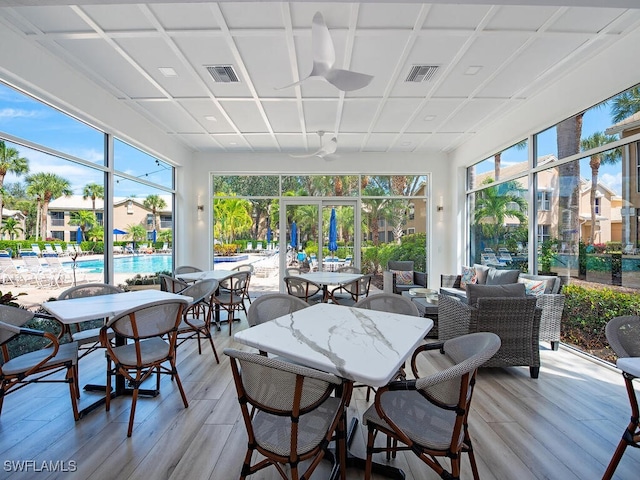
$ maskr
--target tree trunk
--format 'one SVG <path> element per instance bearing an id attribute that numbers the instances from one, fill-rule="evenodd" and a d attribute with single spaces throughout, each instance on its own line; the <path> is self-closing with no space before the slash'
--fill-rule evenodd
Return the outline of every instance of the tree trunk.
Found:
<path id="1" fill-rule="evenodd" d="M 580 166 L 579 161 L 576 160 L 558 167 L 560 188 L 559 197 L 559 230 L 556 237 L 565 242 L 570 242 L 575 238 L 579 238 L 580 234 L 579 211 L 579 194 Z M 575 154 L 579 152 L 583 113 L 558 123 L 557 133 L 558 158 L 562 159 Z"/>
<path id="2" fill-rule="evenodd" d="M 592 184 L 590 194 L 591 228 L 589 243 L 595 243 L 596 211 L 596 194 L 598 179 L 598 175 L 600 163 L 600 159 L 599 155 L 595 155 L 591 157 L 590 164 L 592 171 Z"/>
<path id="3" fill-rule="evenodd" d="M 498 153 L 494 156 L 494 168 L 495 172 L 494 174 L 496 183 L 500 178 L 501 162 L 501 153 L 502 152 Z"/>

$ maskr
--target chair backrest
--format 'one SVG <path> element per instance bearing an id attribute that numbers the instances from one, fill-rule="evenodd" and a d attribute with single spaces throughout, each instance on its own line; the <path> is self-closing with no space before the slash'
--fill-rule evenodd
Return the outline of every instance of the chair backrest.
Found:
<path id="1" fill-rule="evenodd" d="M 350 293 L 353 297 L 366 297 L 369 295 L 369 291 L 372 278 L 371 275 L 365 275 L 349 283 L 342 285 L 343 289 Z"/>
<path id="2" fill-rule="evenodd" d="M 252 327 L 274 319 L 294 312 L 310 306 L 301 299 L 288 294 L 275 293 L 261 296 L 254 300 L 249 308 L 247 315 L 248 325 Z"/>
<path id="3" fill-rule="evenodd" d="M 414 262 L 412 261 L 389 261 L 388 264 L 388 270 L 411 271 L 415 270 L 414 269 Z"/>
<path id="4" fill-rule="evenodd" d="M 314 282 L 306 280 L 302 278 L 294 276 L 289 276 L 284 278 L 285 286 L 286 284 L 288 294 L 306 300 L 308 299 L 320 291 L 322 287 Z"/>
<path id="5" fill-rule="evenodd" d="M 163 274 L 160 274 L 159 276 L 161 291 L 164 291 L 172 293 L 178 293 L 188 287 L 188 283 L 180 279 Z"/>
<path id="6" fill-rule="evenodd" d="M 640 316 L 619 316 L 612 319 L 608 322 L 605 328 L 605 333 L 608 341 L 612 349 L 619 358 L 632 357 L 640 357 Z"/>
<path id="7" fill-rule="evenodd" d="M 215 279 L 205 279 L 188 286 L 179 292 L 180 295 L 188 296 L 193 298 L 192 306 L 198 303 L 209 299 L 214 292 L 218 289 L 218 281 Z"/>
<path id="8" fill-rule="evenodd" d="M 5 305 L 0 305 L 0 321 L 11 326 L 20 328 L 34 317 L 34 313 L 27 310 Z M 20 333 L 18 331 L 6 326 L 0 325 L 0 345 L 2 345 Z"/>
<path id="9" fill-rule="evenodd" d="M 111 294 L 122 293 L 123 290 L 115 286 L 103 283 L 90 283 L 72 287 L 64 291 L 58 296 L 58 300 L 63 300 L 75 298 L 90 297 Z"/>
<path id="10" fill-rule="evenodd" d="M 352 266 L 344 266 L 335 270 L 336 272 L 345 273 L 349 273 L 360 274 L 361 270 L 359 268 Z"/>
<path id="11" fill-rule="evenodd" d="M 250 276 L 250 272 L 246 271 L 240 271 L 220 281 L 220 287 L 226 290 L 231 291 L 237 294 L 242 294 L 247 290 L 248 283 Z"/>
<path id="12" fill-rule="evenodd" d="M 494 356 L 501 346 L 500 337 L 494 333 L 488 332 L 476 332 L 451 339 L 444 342 L 442 350 L 452 361 L 453 365 L 429 375 L 416 379 L 416 388 L 422 391 L 426 396 L 437 404 L 453 408 L 470 404 L 471 396 L 468 390 L 476 370 Z M 460 382 L 466 374 L 466 382 Z"/>
<path id="13" fill-rule="evenodd" d="M 357 302 L 353 307 L 401 314 L 407 315 L 420 316 L 419 312 L 416 305 L 411 300 L 400 295 L 394 294 L 383 293 L 379 294 L 371 295 Z"/>
<path id="14" fill-rule="evenodd" d="M 183 265 L 185 266 L 180 266 L 176 267 L 174 271 L 175 275 L 187 273 L 201 272 L 203 270 L 199 268 L 193 266 Z"/>
<path id="15" fill-rule="evenodd" d="M 302 273 L 300 268 L 294 267 L 290 267 L 286 269 L 286 273 L 285 276 L 297 276 L 301 274 Z"/>
<path id="16" fill-rule="evenodd" d="M 248 403 L 260 409 L 267 409 L 285 415 L 294 411 L 296 395 L 298 395 L 300 415 L 313 409 L 331 394 L 334 387 L 342 383 L 341 379 L 334 375 L 289 362 L 263 356 L 259 354 L 229 349 L 225 349 L 224 353 L 232 359 L 232 369 L 239 395 L 247 399 Z M 299 377 L 303 377 L 301 394 L 296 393 L 296 382 Z"/>
<path id="17" fill-rule="evenodd" d="M 232 271 L 246 271 L 250 273 L 251 274 L 253 274 L 255 270 L 254 266 L 251 264 L 242 264 L 244 265 L 239 265 L 233 268 L 232 267 Z"/>
<path id="18" fill-rule="evenodd" d="M 185 302 L 172 299 L 155 302 L 146 306 L 133 308 L 109 320 L 103 329 L 111 328 L 118 334 L 126 338 L 135 339 L 141 339 L 165 335 L 165 334 L 176 331 L 180 321 Z"/>

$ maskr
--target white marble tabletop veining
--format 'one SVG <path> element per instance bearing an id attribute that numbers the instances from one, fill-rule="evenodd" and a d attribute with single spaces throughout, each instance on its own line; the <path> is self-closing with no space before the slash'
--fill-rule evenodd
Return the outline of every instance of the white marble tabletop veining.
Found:
<path id="1" fill-rule="evenodd" d="M 431 319 L 328 304 L 318 304 L 235 334 L 236 341 L 268 352 L 289 358 L 301 364 L 375 387 L 384 385 L 391 380 L 399 368 L 433 326 Z"/>

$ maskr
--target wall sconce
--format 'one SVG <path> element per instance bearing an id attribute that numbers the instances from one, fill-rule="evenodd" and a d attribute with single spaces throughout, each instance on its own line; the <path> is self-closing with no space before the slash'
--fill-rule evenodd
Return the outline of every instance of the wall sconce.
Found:
<path id="1" fill-rule="evenodd" d="M 204 209 L 204 205 L 202 204 L 201 197 L 199 194 L 197 197 L 197 214 L 198 220 L 201 220 Z"/>
<path id="2" fill-rule="evenodd" d="M 443 212 L 444 208 L 443 201 L 443 196 L 440 196 L 436 207 L 437 212 Z"/>

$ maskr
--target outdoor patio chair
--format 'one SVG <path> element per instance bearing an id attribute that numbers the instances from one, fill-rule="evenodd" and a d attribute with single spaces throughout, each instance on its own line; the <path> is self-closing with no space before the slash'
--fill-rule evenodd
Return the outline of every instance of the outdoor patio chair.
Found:
<path id="1" fill-rule="evenodd" d="M 80 269 L 73 269 L 63 265 L 57 255 L 52 256 L 45 253 L 44 258 L 48 266 L 49 279 L 51 283 L 58 287 L 63 284 L 68 283 L 73 283 L 78 280 L 86 278 L 86 273 Z"/>
<path id="2" fill-rule="evenodd" d="M 164 291 L 172 293 L 179 293 L 186 288 L 189 284 L 181 279 L 163 274 L 159 274 L 160 286 L 161 291 Z"/>
<path id="3" fill-rule="evenodd" d="M 636 247 L 632 244 L 626 244 L 623 251 L 623 254 L 630 255 L 634 255 L 638 252 L 637 251 Z"/>
<path id="4" fill-rule="evenodd" d="M 179 266 L 175 268 L 174 273 L 176 275 L 187 273 L 200 272 L 203 270 L 201 269 L 193 266 L 183 265 L 184 266 Z"/>
<path id="5" fill-rule="evenodd" d="M 358 268 L 353 266 L 343 266 L 337 269 L 336 268 L 336 272 L 343 273 L 349 273 L 360 274 L 361 272 L 362 271 Z"/>
<path id="6" fill-rule="evenodd" d="M 25 282 L 27 280 L 22 273 L 26 273 L 26 270 L 17 266 L 14 262 L 10 255 L 8 254 L 0 254 L 0 280 L 4 285 L 7 281 L 14 285 L 18 285 Z"/>
<path id="7" fill-rule="evenodd" d="M 369 292 L 372 276 L 370 275 L 365 275 L 348 283 L 341 284 L 330 291 L 329 298 L 335 304 L 347 306 L 352 306 L 360 300 L 369 296 Z"/>
<path id="8" fill-rule="evenodd" d="M 22 309 L 4 305 L 0 305 L 0 343 L 2 354 L 2 363 L 0 367 L 0 415 L 2 411 L 3 402 L 6 395 L 32 383 L 67 383 L 69 387 L 73 414 L 76 422 L 79 418 L 77 400 L 80 394 L 77 377 L 78 346 L 76 342 L 60 344 L 57 336 L 51 333 L 23 327 L 26 323 L 33 319 L 35 313 Z M 12 355 L 8 344 L 17 342 L 21 336 L 42 337 L 49 342 L 48 346 L 25 353 Z M 67 370 L 62 380 L 52 374 L 60 370 Z"/>
<path id="9" fill-rule="evenodd" d="M 285 271 L 285 276 L 297 276 L 301 274 L 302 272 L 300 268 L 296 267 L 287 267 Z"/>
<path id="10" fill-rule="evenodd" d="M 156 373 L 156 391 L 160 390 L 160 374 L 169 374 L 178 387 L 185 409 L 189 405 L 176 367 L 175 350 L 178 326 L 182 319 L 183 303 L 172 300 L 165 300 L 143 307 L 137 307 L 109 320 L 101 329 L 100 338 L 107 351 L 107 379 L 106 392 L 110 392 L 112 376 L 121 374 L 132 389 L 132 401 L 127 434 L 128 438 L 132 435 L 138 392 L 142 383 Z M 116 346 L 112 345 L 109 338 L 112 332 L 126 340 L 127 344 Z M 106 393 L 106 411 L 110 410 L 111 395 Z"/>
<path id="11" fill-rule="evenodd" d="M 303 300 L 310 305 L 324 301 L 324 290 L 319 284 L 296 276 L 289 276 L 284 278 L 284 280 L 288 294 Z"/>
<path id="12" fill-rule="evenodd" d="M 39 287 L 53 284 L 53 278 L 49 267 L 42 264 L 36 254 L 27 255 L 21 256 L 24 266 L 30 276 L 29 280 L 33 280 Z"/>
<path id="13" fill-rule="evenodd" d="M 66 248 L 66 252 L 67 252 L 69 256 L 74 257 L 78 255 L 78 253 L 76 250 L 76 249 L 73 244 L 69 243 L 67 243 Z"/>
<path id="14" fill-rule="evenodd" d="M 460 479 L 462 453 L 468 453 L 474 480 L 478 480 L 479 476 L 468 427 L 468 418 L 477 369 L 488 361 L 499 349 L 501 342 L 497 335 L 487 332 L 481 332 L 458 337 L 442 343 L 433 343 L 420 346 L 413 354 L 411 364 L 416 379 L 396 381 L 378 389 L 374 403 L 363 413 L 363 422 L 368 428 L 367 450 L 365 479 L 371 479 L 373 453 L 386 452 L 387 461 L 399 451 L 412 451 L 442 478 Z M 424 356 L 426 352 L 437 352 L 438 356 L 444 355 L 449 365 L 421 378 L 418 366 L 418 358 Z M 378 433 L 387 435 L 386 447 L 375 446 L 375 440 Z M 450 461 L 450 471 L 438 461 L 438 457 L 448 457 Z M 437 358 L 439 365 L 442 358 Z"/>
<path id="15" fill-rule="evenodd" d="M 444 341 L 470 333 L 485 331 L 496 333 L 501 339 L 502 345 L 496 355 L 483 366 L 490 367 L 529 366 L 531 378 L 538 378 L 540 367 L 539 334 L 542 309 L 537 306 L 537 297 L 524 295 L 524 284 L 512 284 L 517 287 L 522 286 L 522 295 L 509 297 L 505 296 L 481 296 L 472 298 L 472 305 L 446 294 L 439 294 L 438 305 L 438 339 Z M 479 291 L 480 287 L 506 287 L 503 285 L 495 285 L 487 286 L 476 286 Z M 498 295 L 497 289 L 493 288 L 493 295 Z"/>
<path id="16" fill-rule="evenodd" d="M 63 250 L 61 245 L 59 244 L 54 244 L 55 253 L 59 256 L 61 257 L 64 256 L 68 256 L 69 254 Z"/>
<path id="17" fill-rule="evenodd" d="M 257 354 L 230 349 L 225 349 L 224 353 L 230 357 L 231 368 L 248 437 L 248 447 L 240 475 L 241 480 L 273 464 L 282 477 L 287 478 L 282 465 L 289 465 L 292 479 L 309 478 L 328 450 L 330 441 L 334 439 L 338 445 L 341 480 L 346 478 L 346 468 L 344 454 L 346 450 L 346 407 L 351 395 L 350 382 L 328 373 Z M 252 464 L 254 450 L 264 457 Z M 301 474 L 297 471 L 304 460 L 307 469 Z"/>
<path id="18" fill-rule="evenodd" d="M 250 276 L 250 272 L 246 271 L 240 271 L 222 280 L 219 284 L 219 293 L 212 296 L 212 300 L 213 304 L 226 311 L 229 325 L 229 336 L 232 332 L 232 324 L 234 320 L 234 313 L 241 310 L 247 313 L 244 303 L 247 293 L 247 287 Z"/>
<path id="19" fill-rule="evenodd" d="M 52 244 L 45 243 L 44 246 L 45 252 L 43 253 L 47 254 L 52 255 L 57 255 L 57 254 L 51 245 Z"/>
<path id="20" fill-rule="evenodd" d="M 232 268 L 232 271 L 245 271 L 249 273 L 249 274 L 245 291 L 246 293 L 245 298 L 251 306 L 251 299 L 249 293 L 250 284 L 251 278 L 254 273 L 255 269 L 252 264 L 243 264 Z"/>
<path id="21" fill-rule="evenodd" d="M 31 247 L 32 251 L 39 257 L 43 256 L 42 255 L 42 252 L 38 244 L 32 244 Z"/>
<path id="22" fill-rule="evenodd" d="M 631 408 L 631 418 L 613 455 L 602 479 L 607 480 L 611 479 L 628 445 L 640 449 L 640 411 L 636 392 L 632 381 L 640 377 L 640 316 L 622 316 L 611 319 L 605 327 L 605 334 L 612 349 L 618 357 L 617 366 L 622 372 Z"/>
<path id="23" fill-rule="evenodd" d="M 414 261 L 388 261 L 387 269 L 383 273 L 383 288 L 385 293 L 391 293 L 400 294 L 404 291 L 408 291 L 412 288 L 423 288 L 427 286 L 427 274 L 422 272 L 418 272 L 414 270 Z"/>
<path id="24" fill-rule="evenodd" d="M 218 288 L 218 281 L 214 279 L 205 279 L 188 286 L 179 292 L 180 295 L 190 296 L 194 299 L 184 310 L 182 320 L 178 328 L 178 339 L 176 344 L 176 348 L 188 339 L 196 338 L 198 342 L 198 352 L 202 355 L 200 338 L 202 336 L 209 340 L 216 361 L 219 365 L 219 360 L 215 346 L 212 339 L 211 330 L 211 318 L 212 314 L 211 303 L 211 298 L 215 293 Z"/>
<path id="25" fill-rule="evenodd" d="M 107 318 L 102 318 L 87 321 L 81 323 L 65 325 L 65 331 L 78 345 L 78 350 L 82 352 L 79 358 L 81 358 L 95 350 L 102 347 L 100 340 L 100 330 Z M 64 291 L 58 296 L 58 300 L 64 300 L 76 298 L 92 297 L 110 294 L 122 293 L 124 291 L 115 286 L 103 283 L 90 283 L 72 287 Z M 99 321 L 101 325 L 95 325 Z"/>

